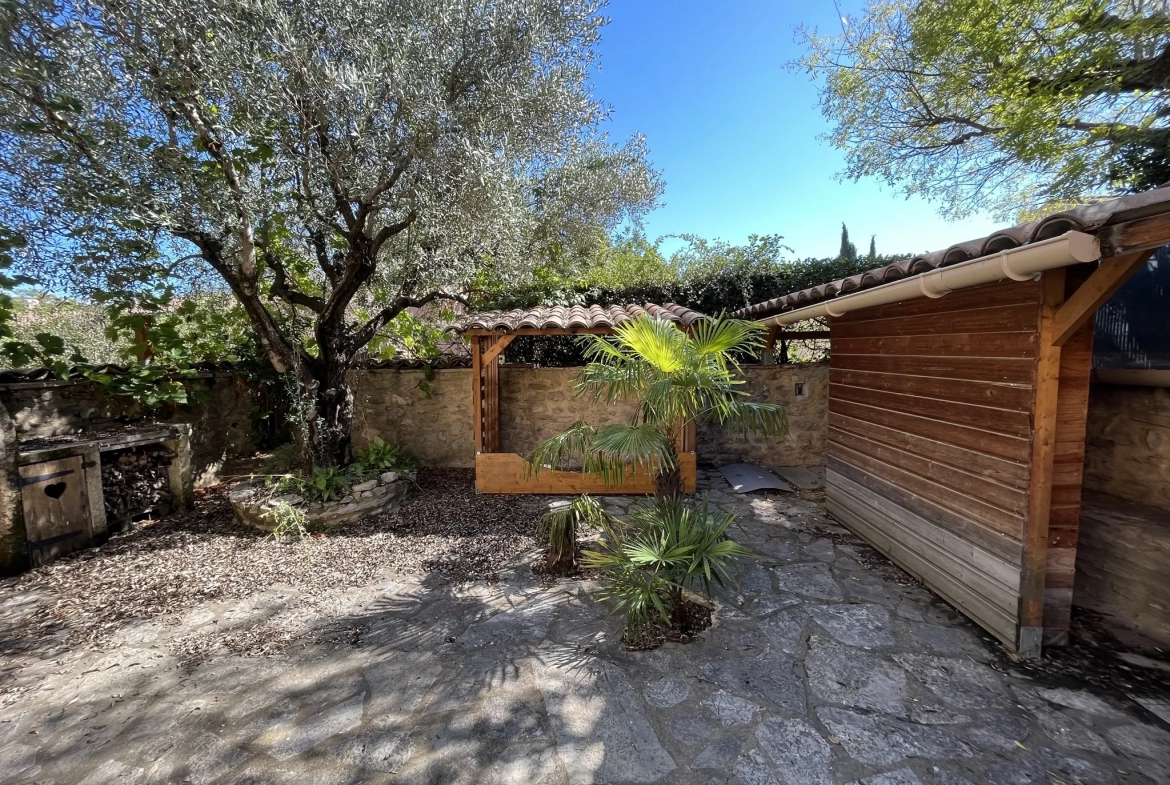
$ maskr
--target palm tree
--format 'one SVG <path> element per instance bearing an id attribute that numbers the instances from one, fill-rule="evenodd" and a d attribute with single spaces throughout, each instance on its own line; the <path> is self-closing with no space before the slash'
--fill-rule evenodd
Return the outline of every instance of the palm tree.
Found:
<path id="1" fill-rule="evenodd" d="M 584 471 L 601 475 L 608 484 L 620 484 L 628 467 L 640 466 L 654 473 L 658 497 L 681 496 L 682 486 L 677 450 L 683 431 L 694 421 L 712 422 L 747 433 L 752 431 L 781 436 L 787 434 L 787 420 L 782 406 L 748 401 L 737 357 L 757 354 L 763 348 L 762 331 L 758 324 L 728 319 L 702 320 L 685 332 L 666 321 L 645 316 L 618 324 L 612 337 L 584 336 L 586 361 L 574 393 L 589 394 L 610 404 L 633 399 L 638 403 L 631 422 L 595 427 L 579 420 L 566 431 L 537 445 L 528 458 L 533 471 L 564 465 L 571 458 L 580 458 Z"/>

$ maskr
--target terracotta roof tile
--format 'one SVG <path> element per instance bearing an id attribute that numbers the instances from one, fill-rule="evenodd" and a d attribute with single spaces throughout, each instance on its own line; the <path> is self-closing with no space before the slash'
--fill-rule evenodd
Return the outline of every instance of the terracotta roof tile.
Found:
<path id="1" fill-rule="evenodd" d="M 680 305 L 647 303 L 604 307 L 599 305 L 543 306 L 525 310 L 496 311 L 468 314 L 458 320 L 453 328 L 460 332 L 479 330 L 510 332 L 523 329 L 536 330 L 558 330 L 612 328 L 625 321 L 645 315 L 688 326 L 707 316 Z"/>
<path id="2" fill-rule="evenodd" d="M 1051 215 L 1039 220 L 997 231 L 987 236 L 953 245 L 945 249 L 902 260 L 846 278 L 795 292 L 741 309 L 730 314 L 734 318 L 763 319 L 785 311 L 813 304 L 822 300 L 877 286 L 934 269 L 1005 251 L 1035 242 L 1059 236 L 1073 230 L 1095 234 L 1106 225 L 1170 210 L 1170 185 L 1146 192 L 1107 200 Z"/>

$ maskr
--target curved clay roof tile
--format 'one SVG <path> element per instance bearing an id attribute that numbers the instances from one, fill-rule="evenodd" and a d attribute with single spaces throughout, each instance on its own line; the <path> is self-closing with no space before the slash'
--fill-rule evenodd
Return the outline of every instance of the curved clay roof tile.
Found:
<path id="1" fill-rule="evenodd" d="M 1035 229 L 1030 240 L 1032 242 L 1058 237 L 1069 231 L 1081 231 L 1085 225 L 1073 215 L 1066 213 L 1045 217 Z"/>

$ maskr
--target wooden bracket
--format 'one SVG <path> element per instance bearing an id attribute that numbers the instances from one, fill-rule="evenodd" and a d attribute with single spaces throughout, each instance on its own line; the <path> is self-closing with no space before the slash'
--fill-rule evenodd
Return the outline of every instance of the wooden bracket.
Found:
<path id="1" fill-rule="evenodd" d="M 1052 343 L 1056 346 L 1063 346 L 1128 279 L 1147 261 L 1154 251 L 1148 250 L 1104 259 L 1098 268 L 1055 312 Z"/>
<path id="2" fill-rule="evenodd" d="M 481 361 L 485 367 L 497 359 L 507 345 L 509 345 L 516 336 L 511 334 L 502 335 L 483 353 Z"/>

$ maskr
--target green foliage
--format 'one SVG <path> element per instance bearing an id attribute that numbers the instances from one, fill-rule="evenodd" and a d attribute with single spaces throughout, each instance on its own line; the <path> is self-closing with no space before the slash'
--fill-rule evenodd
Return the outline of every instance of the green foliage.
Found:
<path id="1" fill-rule="evenodd" d="M 15 254 L 26 245 L 25 237 L 19 233 L 0 228 L 0 359 L 13 367 L 26 367 L 32 363 L 50 369 L 60 378 L 65 378 L 73 358 L 67 359 L 65 342 L 57 336 L 46 332 L 37 332 L 29 341 L 17 336 L 13 323 L 17 308 L 12 292 L 19 287 L 32 285 L 36 283 L 31 277 L 10 272 L 15 262 Z"/>
<path id="2" fill-rule="evenodd" d="M 350 469 L 351 474 L 356 477 L 364 477 L 378 475 L 390 470 L 411 471 L 417 467 L 415 461 L 405 454 L 399 445 L 386 443 L 381 437 L 374 436 L 365 449 L 358 452 Z"/>
<path id="3" fill-rule="evenodd" d="M 1170 15 L 1164 2 L 1138 3 L 1123 0 L 870 0 L 859 17 L 849 18 L 836 35 L 807 32 L 808 53 L 800 66 L 822 80 L 820 109 L 833 126 L 827 139 L 847 153 L 847 178 L 877 177 L 912 194 L 939 201 L 944 212 L 955 217 L 991 207 L 1004 216 L 1049 203 L 1068 203 L 1158 184 L 1166 169 L 1163 155 L 1170 137 L 1170 87 L 1164 70 L 1170 38 Z"/>
<path id="4" fill-rule="evenodd" d="M 729 579 L 737 557 L 748 557 L 754 554 L 729 537 L 727 531 L 735 515 L 710 509 L 706 497 L 696 504 L 674 496 L 635 509 L 628 523 L 603 521 L 604 535 L 595 549 L 586 550 L 582 556 L 584 566 L 602 571 L 603 597 L 614 605 L 616 611 L 625 613 L 628 624 L 645 624 L 651 614 L 655 613 L 667 621 L 683 601 L 683 591 L 698 589 L 709 597 L 712 584 L 722 585 Z"/>
<path id="5" fill-rule="evenodd" d="M 851 263 L 857 262 L 858 258 L 856 245 L 850 239 L 846 224 L 842 222 L 840 246 L 838 258 Z"/>
<path id="6" fill-rule="evenodd" d="M 278 502 L 266 513 L 277 521 L 269 537 L 275 540 L 282 540 L 288 538 L 302 539 L 309 535 L 305 525 L 306 517 L 303 511 L 286 502 Z"/>
<path id="7" fill-rule="evenodd" d="M 629 466 L 641 466 L 660 475 L 676 470 L 675 445 L 690 421 L 712 422 L 744 432 L 751 431 L 780 436 L 787 433 L 785 411 L 777 405 L 748 402 L 736 356 L 758 351 L 763 341 L 758 324 L 726 319 L 699 321 L 686 332 L 663 320 L 643 317 L 618 325 L 613 336 L 581 336 L 587 361 L 580 375 L 575 393 L 614 403 L 631 399 L 638 404 L 633 422 L 626 424 L 612 424 L 596 429 L 582 422 L 536 446 L 528 458 L 532 472 L 558 467 L 575 457 L 580 457 L 585 471 L 602 476 L 608 484 L 620 483 Z"/>
<path id="8" fill-rule="evenodd" d="M 537 525 L 537 539 L 549 544 L 549 553 L 547 562 L 548 570 L 564 574 L 572 571 L 576 565 L 576 543 L 579 529 L 586 526 L 603 528 L 613 520 L 595 499 L 586 494 L 578 497 L 567 505 L 549 511 L 540 518 Z"/>
<path id="9" fill-rule="evenodd" d="M 345 469 L 334 467 L 314 467 L 311 475 L 305 479 L 297 478 L 299 482 L 295 491 L 309 500 L 323 502 L 335 501 L 347 494 L 351 484 L 351 476 Z"/>
<path id="10" fill-rule="evenodd" d="M 136 300 L 209 288 L 234 296 L 277 373 L 297 375 L 297 405 L 287 407 L 314 448 L 313 460 L 339 466 L 348 458 L 351 424 L 346 376 L 376 338 L 373 356 L 385 356 L 394 337 L 417 357 L 431 339 L 403 313 L 461 293 L 487 268 L 496 281 L 517 281 L 539 263 L 571 267 L 616 227 L 639 222 L 663 190 L 640 135 L 616 144 L 606 135 L 606 108 L 591 85 L 604 18 L 600 0 L 511 0 L 505 4 L 438 0 L 357 3 L 341 0 L 257 4 L 240 0 L 22 0 L 0 4 L 0 163 L 5 185 L 0 221 L 30 238 L 20 263 L 54 290 L 84 297 L 106 292 Z M 201 333 L 189 334 L 183 347 L 161 333 L 151 341 L 158 364 L 171 366 L 206 353 Z M 131 387 L 158 382 L 153 398 L 165 401 L 176 394 L 160 380 L 144 379 Z M 130 308 L 122 313 L 127 328 L 149 315 Z M 159 312 L 151 329 L 166 330 Z"/>

